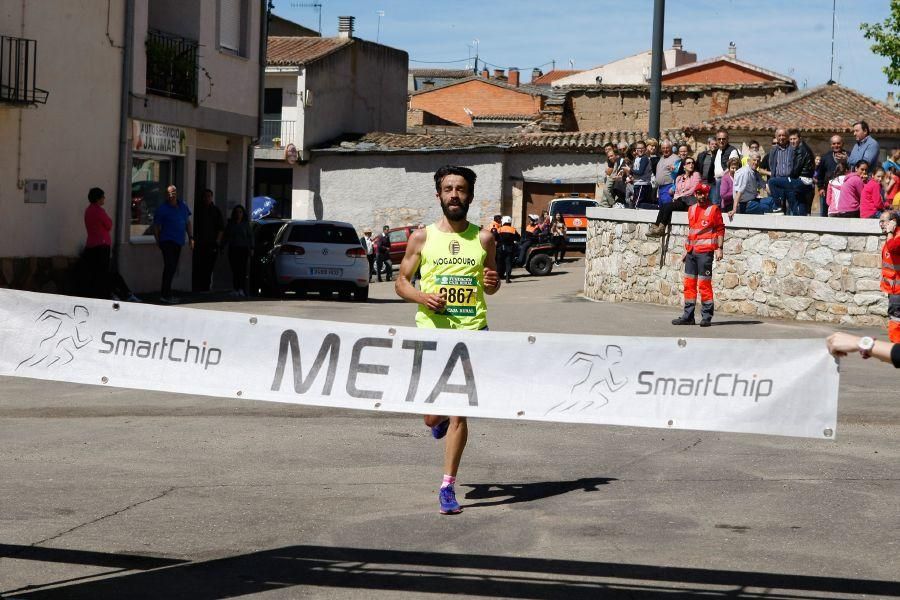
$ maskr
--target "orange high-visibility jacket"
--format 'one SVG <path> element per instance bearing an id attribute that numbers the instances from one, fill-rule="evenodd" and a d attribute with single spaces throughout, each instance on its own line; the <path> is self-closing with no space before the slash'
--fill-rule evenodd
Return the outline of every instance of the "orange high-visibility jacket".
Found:
<path id="1" fill-rule="evenodd" d="M 718 249 L 717 237 L 724 237 L 725 228 L 720 208 L 716 205 L 712 204 L 704 208 L 698 204 L 694 204 L 689 209 L 688 213 L 689 231 L 685 245 L 686 251 L 699 253 L 710 252 Z"/>
<path id="2" fill-rule="evenodd" d="M 900 236 L 896 236 L 886 241 L 883 247 L 882 254 L 882 274 L 881 289 L 889 294 L 900 294 Z"/>

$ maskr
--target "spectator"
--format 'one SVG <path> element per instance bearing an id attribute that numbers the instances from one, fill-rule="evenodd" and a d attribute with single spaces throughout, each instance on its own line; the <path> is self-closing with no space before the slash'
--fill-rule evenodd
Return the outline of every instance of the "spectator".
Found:
<path id="1" fill-rule="evenodd" d="M 859 352 L 863 359 L 874 357 L 884 362 L 892 363 L 896 368 L 900 368 L 900 344 L 875 340 L 869 337 L 860 337 L 842 332 L 836 332 L 827 338 L 827 346 L 831 354 L 838 358 L 844 357 L 851 353 Z"/>
<path id="2" fill-rule="evenodd" d="M 885 202 L 889 205 L 897 205 L 896 197 L 900 191 L 900 174 L 892 169 L 888 169 L 884 178 L 883 184 L 885 191 Z"/>
<path id="3" fill-rule="evenodd" d="M 737 211 L 742 214 L 762 214 L 776 212 L 774 202 L 771 198 L 759 198 L 759 192 L 766 189 L 758 172 L 760 157 L 758 153 L 750 152 L 748 156 L 748 164 L 735 172 L 733 193 L 734 203 L 728 214 L 731 219 Z"/>
<path id="4" fill-rule="evenodd" d="M 676 211 L 686 211 L 692 205 L 696 203 L 694 193 L 701 181 L 700 174 L 694 171 L 695 160 L 688 156 L 683 162 L 684 173 L 676 178 L 675 185 L 675 190 L 672 201 L 660 207 L 655 223 L 648 228 L 647 237 L 661 237 L 664 233 L 666 228 L 671 222 L 672 213 Z"/>
<path id="5" fill-rule="evenodd" d="M 510 216 L 503 216 L 501 220 L 501 227 L 496 234 L 497 246 L 497 256 L 498 274 L 500 279 L 505 279 L 507 283 L 511 283 L 511 274 L 516 254 L 517 245 L 520 239 L 519 233 L 512 225 L 512 220 Z"/>
<path id="6" fill-rule="evenodd" d="M 855 171 L 857 164 L 861 161 L 865 161 L 868 167 L 877 164 L 877 162 L 880 150 L 878 142 L 870 135 L 868 124 L 864 121 L 859 121 L 853 124 L 853 133 L 856 141 L 850 153 L 848 160 L 849 167 Z"/>
<path id="7" fill-rule="evenodd" d="M 715 136 L 710 136 L 707 140 L 707 148 L 698 154 L 696 158 L 696 170 L 700 175 L 701 181 L 711 186 L 715 183 L 714 164 L 715 156 L 718 149 Z"/>
<path id="8" fill-rule="evenodd" d="M 540 231 L 539 235 L 539 239 L 545 241 L 549 238 L 552 226 L 552 221 L 550 217 L 549 213 L 546 209 L 541 212 L 541 222 L 539 226 Z"/>
<path id="9" fill-rule="evenodd" d="M 841 135 L 833 135 L 830 139 L 830 150 L 822 155 L 815 176 L 820 206 L 820 216 L 828 216 L 828 205 L 826 201 L 827 190 L 829 183 L 835 176 L 835 171 L 839 162 L 847 160 L 847 153 L 843 146 L 843 141 Z"/>
<path id="10" fill-rule="evenodd" d="M 490 229 L 492 233 L 496 232 L 500 227 L 501 225 L 501 215 L 494 215 L 492 221 L 491 227 Z"/>
<path id="11" fill-rule="evenodd" d="M 720 194 L 719 190 L 721 179 L 724 174 L 728 169 L 728 161 L 732 158 L 736 158 L 740 160 L 741 156 L 739 151 L 729 143 L 729 135 L 727 131 L 723 129 L 719 129 L 716 133 L 715 139 L 716 143 L 716 149 L 713 162 L 713 166 L 714 186 L 711 185 L 710 199 L 711 203 L 720 205 Z"/>
<path id="12" fill-rule="evenodd" d="M 658 152 L 659 150 L 659 141 L 655 138 L 646 138 L 644 141 L 646 145 L 646 155 L 650 160 L 652 173 L 655 174 L 660 157 Z M 653 185 L 655 186 L 655 176 Z"/>
<path id="13" fill-rule="evenodd" d="M 375 273 L 375 242 L 372 237 L 372 230 L 368 227 L 364 229 L 364 234 L 360 239 L 360 244 L 366 251 L 366 255 L 369 266 L 369 282 L 372 282 L 372 277 Z"/>
<path id="14" fill-rule="evenodd" d="M 815 158 L 811 149 L 802 138 L 798 129 L 790 129 L 788 133 L 789 143 L 794 150 L 792 169 L 789 180 L 796 189 L 794 204 L 790 209 L 789 214 L 796 216 L 808 216 L 812 202 L 815 165 Z"/>
<path id="15" fill-rule="evenodd" d="M 879 225 L 887 237 L 886 242 L 882 249 L 882 273 L 881 290 L 888 294 L 888 336 L 892 343 L 900 343 L 900 212 L 886 211 L 881 215 Z"/>
<path id="16" fill-rule="evenodd" d="M 883 195 L 882 183 L 885 175 L 883 167 L 878 167 L 863 187 L 860 205 L 860 218 L 878 218 L 886 210 L 890 209 L 890 204 L 885 202 Z"/>
<path id="17" fill-rule="evenodd" d="M 826 190 L 826 204 L 828 208 L 828 216 L 833 217 L 842 212 L 841 195 L 841 190 L 847 174 L 848 170 L 846 161 L 841 160 L 838 163 L 833 174 L 833 178 L 828 183 Z"/>
<path id="18" fill-rule="evenodd" d="M 224 223 L 221 211 L 215 204 L 213 190 L 207 189 L 203 192 L 200 205 L 196 207 L 195 224 L 195 243 L 193 257 L 192 282 L 192 291 L 197 292 L 206 292 L 211 289 L 212 277 L 220 246 L 221 248 L 224 232 Z"/>
<path id="19" fill-rule="evenodd" d="M 188 238 L 190 248 L 194 249 L 194 239 L 192 231 L 191 212 L 182 199 L 178 198 L 176 186 L 170 185 L 167 189 L 167 200 L 157 208 L 154 214 L 152 231 L 163 257 L 163 268 L 161 288 L 161 302 L 168 304 L 178 303 L 179 299 L 173 296 L 171 287 L 177 268 L 182 248 L 185 244 L 185 234 Z"/>
<path id="20" fill-rule="evenodd" d="M 560 265 L 564 259 L 566 250 L 566 241 L 567 229 L 562 214 L 557 212 L 554 216 L 550 231 L 552 244 L 554 248 L 555 264 Z"/>
<path id="21" fill-rule="evenodd" d="M 677 156 L 676 163 L 674 169 L 675 178 L 676 177 L 684 173 L 684 168 L 683 164 L 685 159 L 689 156 L 691 156 L 691 149 L 687 144 L 683 144 L 678 146 Z"/>
<path id="22" fill-rule="evenodd" d="M 378 282 L 382 282 L 382 271 L 384 271 L 386 281 L 392 281 L 393 269 L 390 256 L 391 244 L 389 233 L 390 225 L 384 225 L 382 233 L 376 240 L 376 273 Z"/>
<path id="23" fill-rule="evenodd" d="M 863 187 L 868 178 L 868 163 L 864 160 L 859 160 L 856 164 L 856 168 L 852 171 L 848 173 L 841 187 L 838 207 L 838 211 L 831 214 L 831 216 L 845 218 L 859 218 Z"/>
<path id="24" fill-rule="evenodd" d="M 655 208 L 657 205 L 656 198 L 652 196 L 651 177 L 652 172 L 650 159 L 645 154 L 646 147 L 644 141 L 637 141 L 634 147 L 634 159 L 629 171 L 633 179 L 633 183 L 634 189 L 632 199 L 632 204 L 634 208 Z"/>
<path id="25" fill-rule="evenodd" d="M 755 152 L 760 153 L 760 143 L 755 140 L 751 140 L 748 145 L 748 152 Z M 744 155 L 741 159 L 741 166 L 745 166 L 748 162 L 748 156 Z"/>
<path id="26" fill-rule="evenodd" d="M 775 201 L 775 206 L 786 212 L 790 210 L 791 206 L 796 203 L 797 192 L 800 185 L 799 179 L 791 182 L 790 178 L 794 167 L 794 160 L 795 148 L 789 144 L 787 129 L 777 128 L 775 137 L 776 143 L 769 153 L 767 162 L 770 175 L 768 181 L 768 187 L 771 197 Z"/>
<path id="27" fill-rule="evenodd" d="M 672 143 L 667 139 L 663 139 L 660 145 L 662 153 L 658 162 L 655 175 L 658 187 L 658 200 L 660 206 L 671 201 L 674 193 L 674 177 L 675 163 L 677 158 L 672 152 Z"/>
<path id="28" fill-rule="evenodd" d="M 606 173 L 607 181 L 607 188 L 612 198 L 615 207 L 624 209 L 626 197 L 626 183 L 624 177 L 624 168 L 627 164 L 626 159 L 618 155 L 613 144 L 608 144 L 606 147 L 607 163 Z"/>
<path id="29" fill-rule="evenodd" d="M 84 291 L 89 297 L 104 299 L 125 299 L 131 302 L 141 302 L 139 298 L 133 294 L 119 274 L 110 271 L 111 248 L 110 232 L 114 223 L 103 208 L 105 201 L 105 191 L 96 187 L 89 190 L 88 198 L 89 204 L 84 213 L 84 221 L 87 237 L 82 258 L 85 278 Z"/>
<path id="30" fill-rule="evenodd" d="M 529 223 L 526 225 L 525 234 L 519 245 L 518 254 L 515 264 L 521 266 L 526 265 L 526 256 L 529 248 L 537 242 L 540 234 L 540 220 L 538 215 L 534 214 L 528 214 Z"/>
<path id="31" fill-rule="evenodd" d="M 232 274 L 232 296 L 243 297 L 247 295 L 245 290 L 246 284 L 248 263 L 253 245 L 253 236 L 245 207 L 240 204 L 233 208 L 224 232 L 224 242 L 228 247 L 228 259 Z"/>
<path id="32" fill-rule="evenodd" d="M 733 157 L 728 160 L 728 169 L 723 175 L 720 182 L 720 206 L 722 210 L 727 212 L 733 209 L 734 176 L 736 172 L 741 166 L 741 159 Z"/>

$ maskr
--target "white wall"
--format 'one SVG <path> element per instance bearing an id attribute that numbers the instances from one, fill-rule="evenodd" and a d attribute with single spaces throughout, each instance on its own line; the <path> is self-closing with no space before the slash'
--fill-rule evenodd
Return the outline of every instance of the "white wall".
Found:
<path id="1" fill-rule="evenodd" d="M 123 44 L 124 2 L 110 3 L 109 29 L 107 33 L 107 3 L 94 0 L 67 0 L 63 2 L 0 0 L 0 34 L 37 39 L 37 87 L 50 91 L 47 104 L 29 108 L 15 108 L 0 103 L 0 205 L 3 209 L 4 232 L 0 237 L 0 257 L 35 256 L 75 256 L 80 252 L 85 240 L 83 218 L 89 187 L 102 187 L 107 195 L 106 211 L 115 219 L 122 50 L 113 46 Z M 18 179 L 44 179 L 48 180 L 47 204 L 24 204 L 24 191 L 16 184 Z M 24 31 L 21 26 L 24 5 Z"/>
<path id="2" fill-rule="evenodd" d="M 452 164 L 472 168 L 477 175 L 475 200 L 471 206 L 468 217 L 471 222 L 486 225 L 499 207 L 504 192 L 503 155 L 498 153 L 469 154 L 435 153 L 393 155 L 357 153 L 350 155 L 314 155 L 310 184 L 318 185 L 319 193 L 315 204 L 320 204 L 322 213 L 319 218 L 349 221 L 360 231 L 367 226 L 379 231 L 384 224 L 394 226 L 433 222 L 441 216 L 439 203 L 435 196 L 433 174 L 441 165 Z"/>
<path id="3" fill-rule="evenodd" d="M 507 171 L 510 177 L 523 179 L 530 182 L 552 183 L 558 180 L 561 183 L 593 183 L 597 182 L 601 156 L 605 164 L 605 155 L 593 154 L 523 153 L 513 153 L 506 155 Z"/>
<path id="4" fill-rule="evenodd" d="M 553 88 L 568 85 L 595 85 L 597 76 L 602 78 L 601 84 L 620 84 L 624 85 L 645 84 L 649 81 L 644 76 L 645 72 L 649 77 L 652 55 L 651 51 L 647 51 L 556 80 L 552 84 Z M 663 52 L 663 71 L 692 62 L 696 62 L 696 54 L 670 48 Z"/>

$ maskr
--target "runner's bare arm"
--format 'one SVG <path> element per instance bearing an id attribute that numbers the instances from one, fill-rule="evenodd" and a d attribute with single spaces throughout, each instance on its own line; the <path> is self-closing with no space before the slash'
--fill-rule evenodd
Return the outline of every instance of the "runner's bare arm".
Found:
<path id="1" fill-rule="evenodd" d="M 496 241 L 494 235 L 489 231 L 485 230 L 481 230 L 479 234 L 479 238 L 482 245 L 486 252 L 484 275 L 484 281 L 485 293 L 489 295 L 496 293 L 500 286 L 500 279 L 497 272 L 496 259 Z"/>
<path id="2" fill-rule="evenodd" d="M 400 265 L 399 272 L 395 284 L 395 290 L 398 296 L 410 302 L 421 304 L 435 312 L 440 312 L 444 310 L 447 300 L 440 294 L 427 294 L 415 288 L 410 282 L 419 266 L 422 250 L 424 246 L 427 234 L 425 229 L 417 229 L 410 236 L 407 242 L 406 250 Z"/>

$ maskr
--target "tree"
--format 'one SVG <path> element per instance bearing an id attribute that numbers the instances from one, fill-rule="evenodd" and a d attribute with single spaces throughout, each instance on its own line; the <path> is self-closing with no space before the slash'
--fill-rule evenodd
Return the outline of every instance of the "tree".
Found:
<path id="1" fill-rule="evenodd" d="M 869 24 L 863 22 L 860 26 L 866 39 L 874 40 L 871 50 L 877 54 L 889 59 L 890 63 L 883 68 L 889 83 L 895 85 L 900 85 L 900 0 L 890 0 L 890 16 L 881 23 Z"/>

